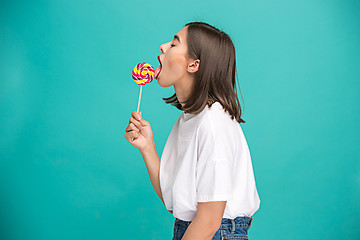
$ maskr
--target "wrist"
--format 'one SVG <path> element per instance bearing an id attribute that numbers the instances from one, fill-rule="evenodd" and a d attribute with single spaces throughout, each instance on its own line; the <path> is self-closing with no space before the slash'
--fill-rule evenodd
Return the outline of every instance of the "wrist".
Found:
<path id="1" fill-rule="evenodd" d="M 156 150 L 154 142 L 153 141 L 151 142 L 140 149 L 139 149 L 142 155 L 148 155 L 154 153 L 152 152 L 156 152 Z"/>

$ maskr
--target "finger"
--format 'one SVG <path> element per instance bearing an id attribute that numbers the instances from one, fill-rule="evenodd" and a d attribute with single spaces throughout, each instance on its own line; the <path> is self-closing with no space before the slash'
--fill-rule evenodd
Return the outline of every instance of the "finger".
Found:
<path id="1" fill-rule="evenodd" d="M 132 113 L 132 117 L 136 118 L 134 119 L 140 120 L 141 116 L 141 112 L 133 111 Z"/>
<path id="2" fill-rule="evenodd" d="M 146 126 L 149 125 L 149 122 L 143 119 L 141 115 L 141 111 L 137 112 L 135 111 L 133 112 L 132 113 L 132 117 L 136 120 L 140 122 L 142 126 Z"/>
<path id="3" fill-rule="evenodd" d="M 148 126 L 149 124 L 149 122 L 141 118 L 140 117 L 139 123 L 140 121 L 141 126 Z"/>
<path id="4" fill-rule="evenodd" d="M 126 132 L 124 135 L 124 136 L 129 142 L 133 142 L 134 141 L 140 136 L 137 132 L 133 131 L 129 132 Z"/>
<path id="5" fill-rule="evenodd" d="M 131 142 L 130 137 L 131 139 L 129 132 L 126 132 L 124 135 L 125 138 L 130 142 Z"/>
<path id="6" fill-rule="evenodd" d="M 140 130 L 132 123 L 131 122 L 125 130 L 127 132 L 133 131 L 140 132 Z"/>
<path id="7" fill-rule="evenodd" d="M 134 141 L 140 136 L 137 132 L 133 131 L 131 131 L 130 133 L 129 131 L 131 141 L 133 142 Z"/>
<path id="8" fill-rule="evenodd" d="M 129 124 L 132 123 L 133 123 L 139 130 L 141 125 L 142 125 L 140 121 L 137 120 L 133 117 L 132 116 L 129 120 Z"/>

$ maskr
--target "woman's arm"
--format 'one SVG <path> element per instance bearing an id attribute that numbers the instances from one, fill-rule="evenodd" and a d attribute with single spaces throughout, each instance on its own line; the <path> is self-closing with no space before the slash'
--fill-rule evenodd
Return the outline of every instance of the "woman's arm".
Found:
<path id="1" fill-rule="evenodd" d="M 140 151 L 141 154 L 143 158 L 153 187 L 155 191 L 163 203 L 165 203 L 164 202 L 161 191 L 159 179 L 160 159 L 156 151 L 155 145 L 150 145 L 141 150 Z"/>
<path id="2" fill-rule="evenodd" d="M 140 112 L 132 111 L 132 116 L 129 120 L 129 124 L 125 131 L 125 137 L 134 147 L 138 148 L 143 158 L 146 165 L 149 176 L 154 189 L 161 200 L 164 204 L 164 202 L 161 191 L 159 179 L 160 159 L 156 151 L 155 144 L 153 138 L 153 133 L 149 122 L 143 119 Z"/>
<path id="3" fill-rule="evenodd" d="M 220 228 L 226 204 L 226 201 L 218 201 L 214 202 L 199 202 L 196 216 L 187 229 L 182 239 L 183 240 L 211 240 L 214 236 L 217 230 Z"/>

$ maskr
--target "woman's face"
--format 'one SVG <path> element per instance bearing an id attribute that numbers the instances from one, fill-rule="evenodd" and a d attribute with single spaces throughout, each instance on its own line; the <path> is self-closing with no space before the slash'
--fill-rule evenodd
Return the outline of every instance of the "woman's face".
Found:
<path id="1" fill-rule="evenodd" d="M 170 42 L 165 43 L 160 46 L 161 54 L 157 57 L 161 64 L 161 67 L 158 67 L 155 72 L 155 76 L 158 80 L 158 84 L 163 87 L 168 87 L 177 83 L 182 79 L 188 74 L 188 67 L 189 59 L 188 55 L 187 36 L 187 27 L 185 27 L 179 31 Z"/>

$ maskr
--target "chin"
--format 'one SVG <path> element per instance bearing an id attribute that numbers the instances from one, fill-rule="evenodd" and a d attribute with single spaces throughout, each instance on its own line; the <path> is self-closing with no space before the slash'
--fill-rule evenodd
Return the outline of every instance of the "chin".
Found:
<path id="1" fill-rule="evenodd" d="M 164 88 L 172 86 L 172 84 L 168 84 L 167 82 L 167 84 L 161 81 L 161 79 L 159 76 L 157 83 L 158 81 L 158 84 L 162 87 L 166 87 Z"/>

